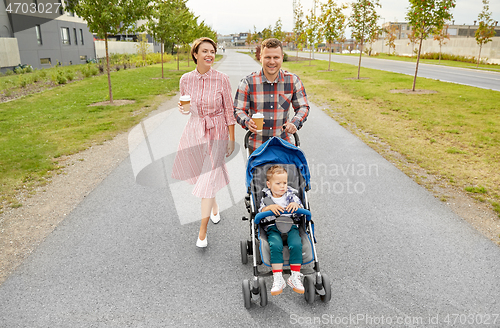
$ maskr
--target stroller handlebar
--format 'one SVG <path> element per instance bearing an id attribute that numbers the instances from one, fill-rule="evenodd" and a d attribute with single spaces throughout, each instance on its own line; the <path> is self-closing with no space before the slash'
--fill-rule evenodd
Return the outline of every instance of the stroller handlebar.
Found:
<path id="1" fill-rule="evenodd" d="M 275 214 L 271 211 L 264 211 L 266 212 L 261 212 L 256 215 L 254 220 L 256 224 L 259 224 L 262 219 L 269 216 L 275 216 Z M 306 220 L 309 221 L 311 220 L 311 212 L 308 210 L 302 208 L 298 208 L 294 213 L 301 214 L 306 216 Z M 281 214 L 292 214 L 291 212 L 285 211 Z"/>
<path id="2" fill-rule="evenodd" d="M 249 141 L 250 136 L 253 134 L 251 131 L 248 131 L 245 136 L 244 141 L 244 145 L 245 149 L 248 149 Z M 293 134 L 295 142 L 295 146 L 300 147 L 300 140 L 297 132 L 296 132 Z"/>

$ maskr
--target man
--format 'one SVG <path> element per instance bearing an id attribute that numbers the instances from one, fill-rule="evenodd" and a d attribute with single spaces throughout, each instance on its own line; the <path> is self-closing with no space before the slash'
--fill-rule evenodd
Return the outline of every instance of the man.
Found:
<path id="1" fill-rule="evenodd" d="M 294 74 L 281 70 L 283 59 L 283 51 L 281 42 L 277 39 L 271 38 L 262 41 L 260 60 L 262 64 L 262 70 L 251 74 L 240 81 L 236 94 L 234 104 L 234 111 L 236 120 L 243 128 L 247 129 L 253 133 L 249 141 L 249 149 L 251 153 L 263 143 L 273 136 L 278 136 L 292 143 L 292 134 L 302 127 L 307 118 L 309 111 L 309 107 L 305 90 L 301 80 Z M 257 126 L 251 118 L 257 112 L 264 115 L 264 124 L 262 132 L 257 133 Z M 294 116 L 289 120 L 289 109 L 294 109 Z"/>

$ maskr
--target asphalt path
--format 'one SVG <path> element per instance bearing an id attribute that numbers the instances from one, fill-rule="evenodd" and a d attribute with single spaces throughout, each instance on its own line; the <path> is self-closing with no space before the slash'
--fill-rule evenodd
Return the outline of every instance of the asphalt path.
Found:
<path id="1" fill-rule="evenodd" d="M 419 63 L 418 73 L 417 77 L 426 78 L 476 87 L 491 90 L 500 91 L 500 72 L 485 71 L 470 69 Z M 416 62 L 408 62 L 393 60 L 380 59 L 363 56 L 361 63 L 362 67 L 394 72 L 414 76 L 416 66 Z M 358 66 L 359 60 L 359 56 L 345 56 L 331 54 L 331 62 L 343 63 Z M 320 53 L 314 53 L 314 58 L 320 60 L 329 60 L 328 54 Z M 299 57 L 310 58 L 310 53 L 303 52 L 299 52 Z M 361 76 L 366 76 L 366 72 L 361 71 Z M 471 68 L 475 66 L 471 63 Z M 418 80 L 416 87 L 418 90 Z M 411 84 L 408 88 L 410 90 Z"/>
<path id="2" fill-rule="evenodd" d="M 200 249 L 195 246 L 199 224 L 199 200 L 191 201 L 190 188 L 169 179 L 172 155 L 186 119 L 174 107 L 146 120 L 129 134 L 130 155 L 83 201 L 0 287 L 0 327 L 299 327 L 337 326 L 342 327 L 500 327 L 500 249 L 408 177 L 311 103 L 310 117 L 299 134 L 312 174 L 312 189 L 309 194 L 313 219 L 316 223 L 317 247 L 322 272 L 332 279 L 332 300 L 325 304 L 317 298 L 313 305 L 308 305 L 303 297 L 287 287 L 280 296 L 269 296 L 269 304 L 263 309 L 255 299 L 250 310 L 243 307 L 241 281 L 252 277 L 251 264 L 241 264 L 239 241 L 248 237 L 248 225 L 239 218 L 246 213 L 244 203 L 243 164 L 245 157 L 239 147 L 228 163 L 232 183 L 218 195 L 222 219 L 218 225 L 209 224 L 208 248 Z M 225 57 L 218 69 L 230 75 L 234 93 L 237 82 L 245 75 L 260 68 L 249 56 L 226 50 Z M 244 131 L 237 126 L 237 141 L 241 143 Z M 266 278 L 269 290 L 272 278 Z"/>

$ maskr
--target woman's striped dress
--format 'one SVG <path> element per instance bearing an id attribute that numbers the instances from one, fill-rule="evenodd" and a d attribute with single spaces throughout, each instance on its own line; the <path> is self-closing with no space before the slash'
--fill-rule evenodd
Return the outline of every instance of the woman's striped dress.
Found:
<path id="1" fill-rule="evenodd" d="M 206 74 L 200 74 L 197 70 L 184 74 L 180 81 L 180 95 L 191 95 L 191 115 L 181 137 L 173 167 L 172 178 L 184 180 L 191 184 L 194 184 L 193 195 L 202 198 L 213 198 L 218 190 L 230 183 L 225 162 L 225 157 L 229 137 L 228 126 L 236 123 L 234 116 L 232 94 L 228 76 L 211 68 Z"/>

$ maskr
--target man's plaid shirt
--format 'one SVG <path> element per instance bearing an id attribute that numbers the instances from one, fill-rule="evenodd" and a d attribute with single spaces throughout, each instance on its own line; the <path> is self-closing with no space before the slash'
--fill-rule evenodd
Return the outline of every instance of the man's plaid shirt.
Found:
<path id="1" fill-rule="evenodd" d="M 254 113 L 261 112 L 264 116 L 264 124 L 262 132 L 251 136 L 249 142 L 249 146 L 252 151 L 259 147 L 263 143 L 273 136 L 278 136 L 292 143 L 293 143 L 291 134 L 283 132 L 282 127 L 286 122 L 292 122 L 299 130 L 306 120 L 309 113 L 309 107 L 305 89 L 299 77 L 294 74 L 280 70 L 276 80 L 271 82 L 265 77 L 263 70 L 253 73 L 241 80 L 235 95 L 234 108 L 234 112 L 236 120 L 243 128 L 247 129 L 246 123 Z M 294 115 L 289 121 L 289 109 L 294 109 Z"/>

